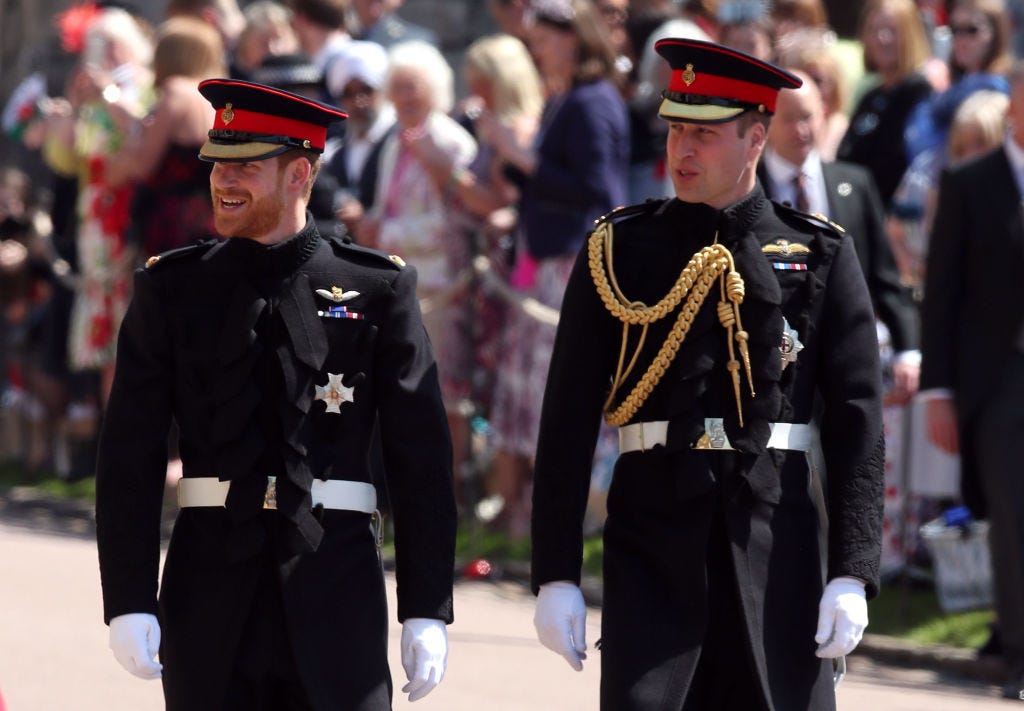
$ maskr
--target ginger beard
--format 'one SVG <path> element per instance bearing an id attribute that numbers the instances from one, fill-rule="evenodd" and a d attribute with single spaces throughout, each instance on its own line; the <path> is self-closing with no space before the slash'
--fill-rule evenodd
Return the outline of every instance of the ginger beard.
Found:
<path id="1" fill-rule="evenodd" d="M 285 206 L 283 185 L 284 181 L 283 171 L 278 170 L 276 189 L 256 197 L 245 190 L 219 191 L 215 188 L 211 188 L 215 228 L 220 236 L 258 239 L 272 232 L 280 223 L 285 213 Z"/>

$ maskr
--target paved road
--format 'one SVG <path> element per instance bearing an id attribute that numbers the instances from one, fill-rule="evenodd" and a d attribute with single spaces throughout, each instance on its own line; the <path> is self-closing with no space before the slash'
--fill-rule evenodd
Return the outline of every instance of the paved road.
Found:
<path id="1" fill-rule="evenodd" d="M 106 629 L 101 620 L 97 564 L 94 544 L 86 532 L 53 534 L 20 523 L 13 525 L 0 515 L 0 689 L 9 711 L 157 711 L 162 708 L 159 684 L 135 679 L 120 669 L 106 647 Z M 394 708 L 421 711 L 596 711 L 598 676 L 596 658 L 589 661 L 581 673 L 573 672 L 563 661 L 538 645 L 532 634 L 532 599 L 520 586 L 510 583 L 464 582 L 456 590 L 457 623 L 450 628 L 451 650 L 449 672 L 443 684 L 424 700 L 411 704 L 399 693 Z M 923 671 L 882 666 L 855 657 L 839 694 L 839 711 L 989 711 L 1006 710 L 1015 706 L 996 697 L 996 689 Z M 392 665 L 397 680 L 403 677 L 397 655 L 398 626 L 391 632 Z M 600 612 L 590 613 L 588 641 L 596 640 Z"/>

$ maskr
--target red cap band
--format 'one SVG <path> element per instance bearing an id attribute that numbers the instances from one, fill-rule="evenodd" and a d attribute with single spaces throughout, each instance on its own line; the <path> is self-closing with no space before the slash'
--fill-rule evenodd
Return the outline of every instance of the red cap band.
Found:
<path id="1" fill-rule="evenodd" d="M 251 133 L 273 135 L 283 135 L 302 140 L 309 140 L 311 148 L 322 151 L 325 145 L 327 133 L 327 127 L 274 115 L 237 109 L 227 105 L 223 110 L 217 110 L 213 128 L 217 130 L 231 130 Z M 225 121 L 225 113 L 229 119 Z"/>
<path id="2" fill-rule="evenodd" d="M 763 104 L 768 112 L 774 113 L 778 89 L 769 86 L 695 71 L 693 80 L 688 86 L 684 79 L 685 70 L 672 70 L 668 91 L 728 99 L 753 104 Z"/>

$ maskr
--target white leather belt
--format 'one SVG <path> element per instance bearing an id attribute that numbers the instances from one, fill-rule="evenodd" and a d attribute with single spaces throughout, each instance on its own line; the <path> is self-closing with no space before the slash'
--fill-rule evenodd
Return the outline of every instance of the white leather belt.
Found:
<path id="1" fill-rule="evenodd" d="M 314 479 L 311 488 L 312 506 L 321 505 L 327 509 L 356 511 L 371 514 L 376 513 L 376 489 L 371 483 L 342 480 L 325 480 Z M 222 481 L 215 477 L 185 477 L 178 480 L 177 495 L 179 507 L 210 507 L 225 506 L 231 481 Z M 276 509 L 276 477 L 268 475 L 263 509 Z"/>
<path id="2" fill-rule="evenodd" d="M 668 421 L 635 422 L 619 428 L 619 454 L 636 451 L 647 451 L 658 445 L 663 445 L 667 442 Z M 814 429 L 812 425 L 795 423 L 770 423 L 771 435 L 766 446 L 770 448 L 807 452 L 811 450 L 814 439 Z M 693 445 L 693 449 L 716 450 L 733 450 L 725 432 L 722 418 L 705 418 L 705 434 Z"/>

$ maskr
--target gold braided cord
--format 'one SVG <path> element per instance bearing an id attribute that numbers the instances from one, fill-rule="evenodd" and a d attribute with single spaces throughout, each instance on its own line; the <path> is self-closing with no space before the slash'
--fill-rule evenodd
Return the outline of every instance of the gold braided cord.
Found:
<path id="1" fill-rule="evenodd" d="M 743 426 L 742 409 L 739 387 L 739 361 L 735 360 L 733 327 L 738 325 L 739 331 L 735 334 L 745 366 L 752 397 L 753 391 L 746 334 L 739 319 L 739 305 L 745 296 L 742 276 L 736 271 L 732 255 L 727 248 L 715 242 L 694 254 L 667 295 L 654 306 L 648 307 L 641 302 L 628 300 L 617 285 L 612 262 L 613 231 L 610 223 L 602 223 L 592 234 L 588 242 L 588 256 L 591 275 L 600 298 L 610 313 L 624 324 L 619 360 L 609 395 L 604 404 L 605 420 L 609 425 L 620 426 L 629 422 L 656 387 L 675 358 L 715 280 L 720 279 L 721 299 L 718 309 L 719 318 L 728 333 L 729 362 L 726 366 L 732 375 L 740 425 Z M 645 339 L 648 325 L 665 317 L 685 298 L 685 302 L 671 330 L 648 369 L 618 407 L 611 410 L 616 394 L 636 362 Z M 630 325 L 643 325 L 641 338 L 628 367 L 623 371 Z"/>
<path id="2" fill-rule="evenodd" d="M 726 257 L 732 269 L 732 256 L 726 248 L 716 244 L 705 247 L 693 256 L 665 297 L 656 304 L 649 307 L 639 302 L 631 302 L 621 293 L 609 259 L 607 272 L 601 251 L 611 254 L 612 228 L 611 223 L 602 223 L 592 234 L 588 243 L 589 266 L 600 296 L 606 307 L 617 319 L 631 325 L 640 325 L 655 322 L 665 317 L 678 306 L 697 278 L 715 259 Z"/>

